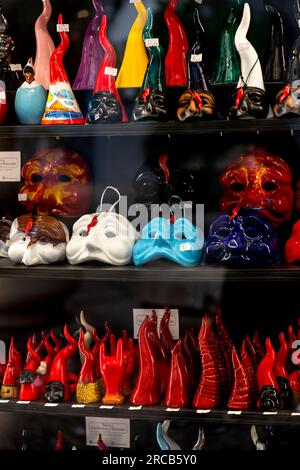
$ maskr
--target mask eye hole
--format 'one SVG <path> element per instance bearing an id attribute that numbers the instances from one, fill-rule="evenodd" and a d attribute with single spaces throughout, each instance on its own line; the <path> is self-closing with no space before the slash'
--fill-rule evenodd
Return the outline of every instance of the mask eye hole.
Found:
<path id="1" fill-rule="evenodd" d="M 265 234 L 265 227 L 263 223 L 261 221 L 253 219 L 249 219 L 243 223 L 242 226 L 245 236 L 249 239 L 254 240 L 259 238 L 263 235 Z"/>
<path id="2" fill-rule="evenodd" d="M 71 180 L 70 176 L 63 174 L 61 175 L 59 175 L 58 180 L 58 181 L 63 183 L 68 182 L 72 181 Z"/>
<path id="3" fill-rule="evenodd" d="M 39 183 L 41 182 L 43 178 L 42 175 L 38 174 L 39 173 L 34 173 L 31 177 L 31 182 L 34 183 Z"/>
<path id="4" fill-rule="evenodd" d="M 86 230 L 83 230 L 78 234 L 82 237 L 86 237 L 88 234 Z"/>
<path id="5" fill-rule="evenodd" d="M 249 227 L 245 229 L 245 234 L 248 238 L 252 239 L 256 239 L 259 235 L 259 234 L 256 227 Z"/>
<path id="6" fill-rule="evenodd" d="M 276 190 L 277 188 L 277 187 L 276 183 L 272 182 L 265 182 L 262 187 L 265 191 L 267 191 L 271 192 Z"/>
<path id="7" fill-rule="evenodd" d="M 105 233 L 105 236 L 110 239 L 115 238 L 116 236 L 116 234 L 114 232 L 110 231 L 109 231 Z"/>
<path id="8" fill-rule="evenodd" d="M 231 232 L 230 233 L 230 229 L 226 227 L 220 227 L 216 232 L 215 234 L 217 237 L 225 239 L 229 237 Z"/>
<path id="9" fill-rule="evenodd" d="M 245 185 L 241 184 L 243 183 L 239 183 L 235 182 L 237 183 L 232 183 L 231 186 L 231 190 L 234 192 L 241 192 L 245 190 Z"/>

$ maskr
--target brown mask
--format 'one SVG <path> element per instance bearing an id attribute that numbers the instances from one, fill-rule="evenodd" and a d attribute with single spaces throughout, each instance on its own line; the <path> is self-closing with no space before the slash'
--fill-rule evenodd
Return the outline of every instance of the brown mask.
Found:
<path id="1" fill-rule="evenodd" d="M 1 391 L 1 398 L 4 399 L 14 399 L 18 398 L 18 388 L 17 386 L 3 385 L 2 384 Z"/>
<path id="2" fill-rule="evenodd" d="M 22 216 L 18 217 L 18 229 L 23 232 L 30 237 L 30 242 L 29 246 L 39 242 L 52 244 L 53 246 L 58 245 L 62 243 L 66 243 L 66 236 L 65 232 L 61 223 L 53 217 L 45 215 L 39 216 L 33 219 L 31 215 L 27 214 Z"/>
<path id="3" fill-rule="evenodd" d="M 204 119 L 211 118 L 214 114 L 216 110 L 216 102 L 214 97 L 209 91 L 199 90 L 186 90 L 182 95 L 179 100 L 179 107 L 177 112 L 177 116 L 180 121 L 184 121 L 191 118 L 197 118 Z"/>

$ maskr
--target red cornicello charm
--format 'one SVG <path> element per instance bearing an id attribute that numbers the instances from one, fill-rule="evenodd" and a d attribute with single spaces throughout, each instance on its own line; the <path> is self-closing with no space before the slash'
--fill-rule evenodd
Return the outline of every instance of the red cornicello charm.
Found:
<path id="1" fill-rule="evenodd" d="M 22 368 L 22 360 L 20 352 L 16 348 L 14 342 L 13 336 L 10 343 L 8 361 L 6 366 L 2 384 L 1 389 L 1 399 L 14 399 L 18 398 L 18 394 L 19 390 L 18 386 Z"/>
<path id="2" fill-rule="evenodd" d="M 280 347 L 276 355 L 276 360 L 274 366 L 274 374 L 280 389 L 282 404 L 282 408 L 287 409 L 291 406 L 291 391 L 289 383 L 289 374 L 287 368 L 288 361 L 290 350 L 289 345 L 287 341 L 283 332 L 281 332 L 279 336 Z"/>
<path id="3" fill-rule="evenodd" d="M 290 264 L 295 263 L 300 261 L 300 221 L 297 221 L 294 225 L 292 231 L 292 233 L 285 246 L 285 256 L 286 262 Z"/>
<path id="4" fill-rule="evenodd" d="M 155 344 L 151 338 L 153 338 L 151 331 L 151 322 L 149 316 L 146 316 L 138 332 L 139 350 L 139 372 L 135 387 L 130 399 L 133 404 L 138 405 L 154 405 L 159 403 L 161 395 L 160 393 L 161 389 L 161 385 L 159 375 L 158 361 L 155 352 Z"/>
<path id="5" fill-rule="evenodd" d="M 258 389 L 256 373 L 256 368 L 257 368 L 255 360 L 255 353 L 254 348 L 249 354 L 249 349 L 247 340 L 247 336 L 243 341 L 241 347 L 240 355 L 242 364 L 247 376 L 249 382 L 251 401 L 254 405 L 258 398 Z M 250 338 L 248 336 L 248 339 L 252 345 Z"/>
<path id="6" fill-rule="evenodd" d="M 32 348 L 31 338 L 29 338 L 27 344 L 27 348 L 29 360 L 27 360 L 23 370 L 20 377 L 20 386 L 19 399 L 22 401 L 31 401 L 38 400 L 39 396 L 39 389 L 34 382 L 36 377 L 36 372 L 39 367 L 41 362 L 41 358 L 39 354 Z"/>
<path id="7" fill-rule="evenodd" d="M 252 404 L 249 380 L 245 369 L 236 351 L 235 346 L 232 349 L 232 360 L 234 375 L 234 379 L 233 388 L 227 405 L 230 410 L 245 410 L 250 409 Z"/>
<path id="8" fill-rule="evenodd" d="M 170 373 L 170 359 L 167 358 L 166 353 L 162 345 L 162 343 L 158 335 L 158 328 L 157 330 L 158 320 L 157 315 L 155 311 L 153 311 L 149 326 L 149 328 L 151 331 L 151 340 L 154 347 L 154 351 L 158 366 L 159 376 L 160 381 L 161 385 L 161 391 L 162 395 L 166 394 L 168 386 Z"/>
<path id="9" fill-rule="evenodd" d="M 195 337 L 193 328 L 186 330 L 186 332 L 182 344 L 182 348 L 186 362 L 189 377 L 188 381 L 190 390 L 192 394 L 194 394 L 199 381 L 200 365 L 200 359 L 199 348 Z"/>
<path id="10" fill-rule="evenodd" d="M 65 347 L 59 350 L 54 359 L 50 371 L 49 380 L 46 386 L 45 398 L 50 402 L 59 402 L 65 400 L 69 400 L 71 393 L 75 392 L 77 384 L 77 379 L 76 375 L 68 372 L 68 363 L 70 359 L 77 351 L 78 347 L 76 339 L 71 336 L 65 324 L 64 331 L 64 335 L 68 343 Z"/>
<path id="11" fill-rule="evenodd" d="M 262 150 L 252 151 L 241 155 L 233 161 L 223 173 L 220 178 L 220 182 L 223 188 L 224 192 L 221 200 L 220 207 L 223 212 L 228 212 L 242 208 L 257 210 L 277 226 L 290 220 L 292 214 L 294 193 L 292 187 L 292 175 L 290 167 L 282 158 L 270 154 L 266 151 Z"/>
<path id="12" fill-rule="evenodd" d="M 256 371 L 258 365 L 261 360 L 261 357 L 259 357 L 254 347 L 253 343 L 250 338 L 249 335 L 246 335 L 245 340 L 247 347 L 248 352 L 250 356 Z"/>
<path id="13" fill-rule="evenodd" d="M 44 394 L 46 390 L 46 385 L 48 382 L 49 375 L 51 366 L 54 359 L 56 353 L 55 352 L 54 348 L 50 343 L 50 333 L 43 338 L 43 344 L 47 354 L 45 356 L 36 372 L 40 379 L 39 392 L 40 394 Z"/>
<path id="14" fill-rule="evenodd" d="M 103 404 L 111 405 L 122 404 L 125 398 L 122 392 L 122 386 L 124 382 L 125 373 L 125 369 L 123 353 L 123 346 L 122 339 L 118 339 L 117 348 L 115 355 L 111 347 L 111 355 L 109 356 L 105 354 L 105 345 L 102 343 L 100 346 L 100 368 L 101 372 L 105 385 L 105 395 L 102 399 Z"/>
<path id="15" fill-rule="evenodd" d="M 179 408 L 187 406 L 189 403 L 189 386 L 190 388 L 189 380 L 189 376 L 186 361 L 182 349 L 182 342 L 183 341 L 179 340 L 174 347 L 172 351 L 171 362 L 171 368 L 170 377 L 165 403 L 167 407 L 174 408 Z"/>
<path id="16" fill-rule="evenodd" d="M 128 338 L 127 331 L 123 329 L 122 333 L 123 349 L 124 362 L 125 368 L 125 372 L 124 381 L 122 389 L 125 396 L 130 396 L 132 392 L 133 388 L 132 381 L 133 383 L 133 373 L 135 366 L 135 352 L 134 343 L 132 338 Z"/>
<path id="17" fill-rule="evenodd" d="M 216 408 L 222 403 L 222 396 L 220 372 L 217 356 L 218 356 L 216 349 L 216 342 L 213 338 L 215 336 L 212 329 L 211 322 L 207 314 L 202 321 L 201 328 L 199 334 L 199 346 L 201 357 L 202 374 L 200 380 L 193 402 L 193 406 L 200 409 L 207 409 Z"/>
<path id="18" fill-rule="evenodd" d="M 227 330 L 223 322 L 221 309 L 219 307 L 217 310 L 215 319 L 216 323 L 216 329 L 219 340 L 221 350 L 222 352 L 224 362 L 225 361 L 227 376 L 227 388 L 226 392 L 230 393 L 233 383 L 233 374 L 232 357 L 232 353 L 233 343 Z"/>
<path id="19" fill-rule="evenodd" d="M 84 339 L 84 334 L 82 329 L 80 329 L 80 334 L 78 344 L 79 350 L 83 358 L 83 362 L 79 376 L 76 391 L 76 398 L 79 403 L 93 403 L 99 401 L 100 397 L 100 381 L 96 379 L 94 363 L 95 359 L 93 352 L 86 345 Z"/>
<path id="20" fill-rule="evenodd" d="M 266 354 L 259 365 L 257 371 L 257 377 L 259 392 L 258 408 L 264 411 L 268 411 L 277 410 L 281 408 L 281 400 L 279 386 L 276 380 L 274 373 L 274 367 L 276 359 L 276 354 L 274 349 L 269 338 L 266 341 Z"/>
<path id="21" fill-rule="evenodd" d="M 178 86 L 187 87 L 187 62 L 188 42 L 184 28 L 176 14 L 175 11 L 179 0 L 169 0 L 167 7 L 164 14 L 165 21 L 169 32 L 169 44 L 165 62 L 165 71 L 166 85 L 170 87 L 173 86 Z"/>
<path id="22" fill-rule="evenodd" d="M 166 306 L 164 314 L 161 320 L 159 328 L 160 337 L 160 341 L 166 357 L 170 362 L 171 354 L 172 350 L 174 346 L 174 341 L 171 333 L 169 327 L 170 317 L 171 313 L 170 309 Z"/>
<path id="23" fill-rule="evenodd" d="M 63 344 L 60 339 L 56 336 L 54 331 L 55 330 L 51 329 L 50 334 L 50 336 L 55 345 L 54 348 L 55 353 L 56 355 L 61 348 L 62 350 Z"/>
<path id="24" fill-rule="evenodd" d="M 265 349 L 260 340 L 259 334 L 257 330 L 255 330 L 252 343 L 256 352 L 257 357 L 259 362 L 263 359 L 266 353 Z"/>

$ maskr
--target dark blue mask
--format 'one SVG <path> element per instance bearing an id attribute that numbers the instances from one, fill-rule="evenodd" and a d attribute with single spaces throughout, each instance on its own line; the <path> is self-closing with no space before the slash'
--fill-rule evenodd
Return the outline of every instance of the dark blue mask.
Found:
<path id="1" fill-rule="evenodd" d="M 265 266 L 277 264 L 281 261 L 281 253 L 278 233 L 265 217 L 254 214 L 250 212 L 241 212 L 238 216 L 230 220 L 230 214 L 225 214 L 220 216 L 211 225 L 205 249 L 205 257 L 207 263 L 216 264 L 220 263 L 230 265 Z"/>

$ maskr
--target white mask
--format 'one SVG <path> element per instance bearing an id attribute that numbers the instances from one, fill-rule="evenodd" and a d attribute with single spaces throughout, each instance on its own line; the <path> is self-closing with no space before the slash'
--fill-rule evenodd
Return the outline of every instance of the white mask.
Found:
<path id="1" fill-rule="evenodd" d="M 11 260 L 16 263 L 22 263 L 28 266 L 46 264 L 50 264 L 64 260 L 66 257 L 66 245 L 69 239 L 69 233 L 67 228 L 64 224 L 50 216 L 39 216 L 32 220 L 32 227 L 26 231 L 22 219 L 30 221 L 30 216 L 22 216 L 13 222 L 10 233 L 10 246 L 8 251 L 8 255 Z M 41 224 L 43 224 L 43 228 L 48 227 L 50 222 L 52 228 L 57 229 L 57 233 L 58 237 L 55 237 L 53 230 L 41 230 Z"/>
<path id="2" fill-rule="evenodd" d="M 8 257 L 8 251 L 10 243 L 9 238 L 9 233 L 12 222 L 3 217 L 0 221 L 0 257 Z"/>

